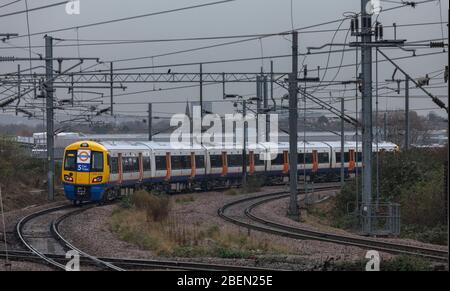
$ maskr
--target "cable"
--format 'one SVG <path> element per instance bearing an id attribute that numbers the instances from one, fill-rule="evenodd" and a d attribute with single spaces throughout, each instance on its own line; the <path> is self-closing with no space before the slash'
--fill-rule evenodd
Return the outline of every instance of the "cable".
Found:
<path id="1" fill-rule="evenodd" d="M 441 0 L 438 0 L 439 6 L 440 18 L 441 26 L 440 24 L 441 29 L 441 33 L 443 39 L 444 37 L 444 33 L 443 20 L 442 9 Z M 444 50 L 445 52 L 445 47 Z"/>
<path id="2" fill-rule="evenodd" d="M 11 5 L 21 1 L 22 0 L 16 0 L 9 3 L 5 4 L 4 4 L 0 6 L 0 9 Z"/>
<path id="3" fill-rule="evenodd" d="M 30 36 L 34 36 L 39 35 L 65 31 L 72 30 L 76 28 L 80 29 L 83 28 L 87 28 L 102 25 L 120 22 L 132 20 L 149 17 L 159 15 L 177 12 L 194 9 L 221 4 L 237 1 L 238 0 L 224 0 L 220 1 L 206 3 L 188 6 L 167 10 L 160 11 L 127 17 L 114 19 L 109 20 L 76 26 L 74 26 L 45 31 L 30 34 Z M 10 39 L 20 38 L 25 36 L 21 36 L 14 37 Z M 62 4 L 68 4 L 65 0 Z"/>
<path id="4" fill-rule="evenodd" d="M 34 11 L 45 9 L 53 7 L 67 4 L 67 1 L 63 1 L 61 2 L 55 3 L 43 6 L 33 8 L 20 11 L 13 12 L 1 15 L 0 14 L 0 18 L 11 16 L 19 14 L 28 13 Z M 19 35 L 18 37 L 20 37 Z"/>
<path id="5" fill-rule="evenodd" d="M 248 38 L 253 37 L 257 38 L 275 36 L 284 36 L 290 34 L 288 31 L 284 33 L 254 34 L 237 35 L 219 36 L 198 37 L 186 38 L 153 39 L 118 39 L 114 40 L 104 39 L 80 39 L 79 42 L 88 42 L 86 43 L 80 43 L 79 46 L 93 46 L 116 45 L 141 44 L 149 43 L 170 42 L 193 41 L 214 40 L 238 38 Z M 415 23 L 402 25 L 397 23 L 397 28 L 404 27 L 408 27 L 425 26 L 446 24 L 447 22 L 430 22 L 426 23 Z M 322 33 L 335 32 L 337 29 L 326 29 L 322 30 L 298 31 L 299 34 Z M 54 45 L 54 48 L 61 47 L 75 47 L 79 44 L 65 44 L 61 45 Z M 60 39 L 61 42 L 70 42 L 77 41 L 76 39 Z M 31 48 L 45 48 L 45 45 L 36 45 Z M 10 46 L 18 49 L 28 47 L 14 45 L 16 46 Z M 337 31 L 347 31 L 347 29 L 340 29 Z M 383 26 L 387 28 L 394 26 Z M 6 48 L 0 47 L 0 49 L 10 49 Z"/>

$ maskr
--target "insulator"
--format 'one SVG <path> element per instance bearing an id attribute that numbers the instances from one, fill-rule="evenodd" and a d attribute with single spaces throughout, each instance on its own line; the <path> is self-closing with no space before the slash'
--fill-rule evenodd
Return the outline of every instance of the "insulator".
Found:
<path id="1" fill-rule="evenodd" d="M 444 42 L 430 42 L 430 48 L 444 48 Z"/>
<path id="2" fill-rule="evenodd" d="M 449 73 L 449 68 L 447 65 L 445 68 L 444 79 L 445 83 L 448 83 Z"/>
<path id="3" fill-rule="evenodd" d="M 355 22 L 355 31 L 359 31 L 359 18 L 357 17 L 356 16 L 354 20 Z"/>
<path id="4" fill-rule="evenodd" d="M 15 98 L 11 98 L 9 99 L 8 99 L 2 102 L 0 102 L 0 108 L 4 107 L 14 102 L 15 100 Z"/>
<path id="5" fill-rule="evenodd" d="M 15 58 L 16 57 L 11 56 L 3 57 L 0 56 L 0 62 L 14 62 Z"/>
<path id="6" fill-rule="evenodd" d="M 355 34 L 355 19 L 352 19 L 350 23 L 350 27 L 352 35 L 354 32 Z"/>
<path id="7" fill-rule="evenodd" d="M 375 40 L 378 40 L 379 38 L 379 22 L 376 22 L 375 27 Z"/>
<path id="8" fill-rule="evenodd" d="M 379 27 L 379 38 L 382 40 L 384 37 L 384 28 L 382 24 L 380 24 Z"/>

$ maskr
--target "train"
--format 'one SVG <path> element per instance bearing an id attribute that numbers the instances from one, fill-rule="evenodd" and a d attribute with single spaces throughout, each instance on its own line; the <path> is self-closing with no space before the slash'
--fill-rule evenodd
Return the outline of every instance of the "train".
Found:
<path id="1" fill-rule="evenodd" d="M 130 189 L 141 189 L 165 191 L 169 193 L 186 191 L 209 190 L 225 187 L 239 186 L 242 181 L 244 170 L 248 177 L 260 177 L 264 184 L 272 184 L 287 181 L 289 176 L 289 143 L 260 143 L 247 145 L 245 151 L 234 145 L 214 144 L 174 146 L 170 143 L 156 142 L 105 141 L 99 142 L 87 140 L 73 143 L 65 148 L 63 160 L 61 177 L 66 198 L 76 204 L 84 202 L 102 202 L 117 199 Z M 306 176 L 315 180 L 328 181 L 339 178 L 341 169 L 341 142 L 298 142 L 298 172 L 300 178 Z M 362 144 L 354 142 L 344 142 L 344 164 L 346 177 L 362 166 Z M 386 151 L 398 151 L 399 147 L 393 143 L 383 142 L 373 146 L 373 150 Z M 247 165 L 243 168 L 244 152 L 246 157 Z"/>

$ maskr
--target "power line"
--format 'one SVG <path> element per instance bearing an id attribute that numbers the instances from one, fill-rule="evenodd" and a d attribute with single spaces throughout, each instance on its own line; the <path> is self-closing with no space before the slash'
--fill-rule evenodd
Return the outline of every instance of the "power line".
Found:
<path id="1" fill-rule="evenodd" d="M 4 4 L 0 6 L 0 9 L 11 5 L 21 1 L 23 0 L 16 0 L 9 3 L 5 4 Z"/>
<path id="2" fill-rule="evenodd" d="M 221 1 L 211 2 L 207 3 L 188 6 L 172 9 L 155 12 L 143 14 L 139 15 L 115 19 L 87 24 L 56 29 L 34 33 L 33 33 L 28 36 L 33 36 L 58 32 L 66 31 L 75 29 L 88 28 L 96 26 L 103 25 L 120 22 L 132 20 L 149 17 L 153 16 L 166 14 L 188 10 L 210 6 L 231 2 L 238 1 L 236 0 L 223 0 Z M 27 36 L 28 35 L 21 35 L 10 39 L 15 39 Z M 67 4 L 67 0 L 61 3 Z"/>
<path id="3" fill-rule="evenodd" d="M 5 14 L 0 15 L 0 18 L 7 17 L 20 14 L 27 13 L 35 11 L 49 8 L 67 4 L 67 1 L 63 1 L 61 2 L 55 3 L 43 6 L 33 8 L 20 11 L 13 12 Z M 19 35 L 18 37 L 20 37 Z"/>

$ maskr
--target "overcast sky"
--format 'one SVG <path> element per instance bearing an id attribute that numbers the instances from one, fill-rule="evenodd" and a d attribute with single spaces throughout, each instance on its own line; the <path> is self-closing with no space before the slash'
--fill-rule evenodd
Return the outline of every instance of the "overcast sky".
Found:
<path id="1" fill-rule="evenodd" d="M 229 3 L 86 28 L 76 29 L 50 34 L 56 38 L 67 39 L 113 40 L 134 39 L 156 39 L 274 33 L 291 29 L 291 0 L 238 0 Z M 155 12 L 214 1 L 199 1 L 179 0 L 175 1 L 151 0 L 81 0 L 81 15 L 66 15 L 64 5 L 32 12 L 29 18 L 32 33 Z M 164 57 L 127 62 L 115 63 L 116 68 L 133 66 L 171 64 L 227 59 L 289 54 L 291 49 L 290 37 L 276 36 L 248 42 Z M 87 46 L 64 48 L 55 48 L 54 57 L 98 57 L 103 61 L 154 55 L 189 48 L 226 42 L 231 40 L 209 40 L 102 46 Z M 360 0 L 293 0 L 293 23 L 295 28 L 303 27 L 341 18 L 345 12 L 360 12 Z M 179 105 L 155 104 L 153 111 L 169 113 L 184 112 L 185 101 L 198 101 L 198 88 L 155 92 L 116 97 L 116 103 L 137 102 L 179 101 Z M 381 13 L 378 20 L 386 26 L 417 23 L 440 22 L 439 1 L 419 5 L 414 9 L 409 7 Z M 442 54 L 397 61 L 401 66 L 416 78 L 433 71 L 437 76 L 447 63 L 447 54 Z M 6 13 L 23 10 L 25 6 L 25 0 L 0 9 L 0 33 L 15 32 L 21 35 L 27 34 L 26 14 L 2 17 Z M 270 60 L 204 65 L 204 72 L 258 72 L 263 64 L 265 72 L 270 70 Z M 411 41 L 419 41 L 442 38 L 441 25 L 398 28 L 397 37 Z M 307 46 L 319 46 L 331 41 L 334 32 L 299 34 L 300 52 L 305 52 Z M 443 114 L 437 106 L 419 90 L 411 90 L 411 109 L 420 109 L 419 114 L 426 114 L 431 110 Z M 24 37 L 0 43 L 0 55 L 28 57 L 28 49 L 14 49 L 10 46 L 28 46 L 28 39 Z M 355 111 L 354 91 L 316 94 L 332 104 L 336 97 L 349 97 L 345 107 L 350 115 Z M 403 89 L 401 94 L 389 93 L 390 98 L 380 98 L 379 105 L 380 110 L 403 109 Z M 122 105 L 116 104 L 116 113 L 142 116 L 146 115 L 147 106 L 143 105 Z M 306 64 L 310 68 L 327 67 L 328 54 L 300 58 L 300 63 Z M 229 84 L 226 93 L 245 95 L 255 94 L 255 84 Z M 220 100 L 222 96 L 222 85 L 205 87 L 205 100 Z M 429 90 L 438 96 L 446 96 L 442 74 L 432 80 L 433 88 Z M 275 72 L 287 72 L 290 68 L 290 58 L 274 59 Z M 336 80 L 355 79 L 355 66 L 340 69 Z M 379 81 L 392 77 L 393 67 L 386 63 L 379 65 Z M 129 84 L 126 92 L 117 92 L 117 94 L 152 89 L 153 84 L 139 85 Z M 218 112 L 232 112 L 232 104 L 216 103 L 213 108 Z M 391 57 L 407 56 L 412 54 L 397 49 L 384 51 Z M 355 52 L 346 52 L 343 58 L 343 64 L 355 63 Z M 342 54 L 332 54 L 329 60 L 329 66 L 339 66 Z M 198 72 L 198 66 L 171 68 L 175 72 Z M 39 46 L 45 44 L 42 35 L 30 37 L 32 46 Z M 17 70 L 17 64 L 2 63 L 1 73 Z M 28 0 L 30 8 L 59 1 Z M 442 20 L 448 22 L 448 1 L 442 1 Z M 347 32 L 343 31 L 336 35 L 335 43 L 343 43 Z M 339 22 L 311 29 L 337 29 Z M 330 80 L 336 75 L 337 70 L 328 70 L 324 79 Z M 385 28 L 385 39 L 393 38 L 393 28 Z M 287 91 L 276 87 L 275 98 L 283 96 Z M 443 51 L 441 50 L 419 49 L 418 54 Z M 58 89 L 56 98 L 64 98 L 67 91 Z M 157 84 L 155 88 L 166 88 L 180 84 Z M 93 95 L 80 94 L 76 98 L 92 99 Z M 43 48 L 33 48 L 33 56 L 43 52 Z M 384 9 L 399 5 L 382 2 Z M 345 21 L 340 28 L 349 29 L 349 22 Z M 0 0 L 0 6 L 7 4 L 11 0 Z M 443 33 L 447 38 L 448 28 L 444 24 Z M 98 65 L 95 69 L 106 69 L 106 65 Z M 23 62 L 21 68 L 27 68 L 29 63 Z M 1 100 L 11 93 L 0 94 Z M 154 72 L 167 72 L 166 67 Z M 62 42 L 58 44 L 74 44 L 77 42 Z M 108 95 L 108 90 L 97 90 Z M 350 35 L 347 41 L 355 41 Z M 43 64 L 35 61 L 34 66 Z M 93 63 L 85 63 L 84 68 Z M 390 92 L 383 88 L 382 93 Z"/>

